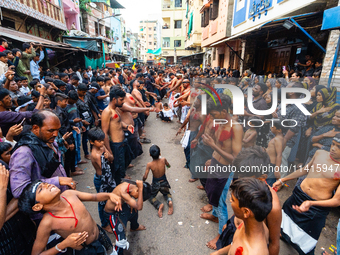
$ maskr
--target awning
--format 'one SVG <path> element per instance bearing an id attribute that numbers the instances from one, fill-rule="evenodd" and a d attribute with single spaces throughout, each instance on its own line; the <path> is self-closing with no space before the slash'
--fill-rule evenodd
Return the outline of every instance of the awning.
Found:
<path id="1" fill-rule="evenodd" d="M 0 27 L 0 33 L 2 37 L 6 37 L 10 40 L 14 40 L 24 42 L 32 42 L 39 46 L 40 45 L 51 48 L 58 49 L 69 50 L 76 51 L 80 50 L 86 52 L 87 50 L 80 49 L 78 48 L 72 47 L 72 45 L 58 42 L 56 42 L 45 39 L 29 34 L 28 34 L 14 30 L 2 27 Z"/>
<path id="2" fill-rule="evenodd" d="M 197 53 L 185 56 L 179 57 L 179 59 L 190 57 L 199 55 L 203 55 L 205 53 L 203 52 L 199 52 L 201 53 Z"/>
<path id="3" fill-rule="evenodd" d="M 265 34 L 273 32 L 277 32 L 281 29 L 287 30 L 283 27 L 283 23 L 287 20 L 293 18 L 296 22 L 300 23 L 301 22 L 308 24 L 317 18 L 322 17 L 322 12 L 312 12 L 314 13 L 310 13 L 299 15 L 287 17 L 282 18 L 273 20 L 253 27 L 248 29 L 249 30 L 244 31 L 232 36 L 219 41 L 210 45 L 210 47 L 235 39 L 246 36 L 250 35 L 251 32 L 257 31 L 257 33 Z"/>
<path id="4" fill-rule="evenodd" d="M 125 7 L 121 5 L 118 1 L 114 0 L 110 0 L 110 4 L 111 8 L 116 9 L 125 9 Z"/>

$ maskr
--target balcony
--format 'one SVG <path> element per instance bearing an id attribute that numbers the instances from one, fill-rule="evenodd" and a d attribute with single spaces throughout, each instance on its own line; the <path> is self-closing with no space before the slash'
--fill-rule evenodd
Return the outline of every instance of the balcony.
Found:
<path id="1" fill-rule="evenodd" d="M 63 11 L 62 8 L 48 1 L 34 0 L 0 0 L 0 6 L 9 9 L 19 12 L 53 26 L 58 28 L 62 30 L 66 30 L 67 29 Z"/>

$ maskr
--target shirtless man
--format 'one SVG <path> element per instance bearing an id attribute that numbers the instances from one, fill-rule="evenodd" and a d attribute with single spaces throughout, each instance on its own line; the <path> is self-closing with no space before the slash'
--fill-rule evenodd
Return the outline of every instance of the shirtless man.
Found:
<path id="1" fill-rule="evenodd" d="M 215 139 L 207 134 L 202 135 L 203 142 L 213 150 L 212 158 L 206 162 L 205 166 L 216 167 L 221 167 L 231 165 L 234 159 L 242 149 L 243 129 L 241 125 L 231 125 L 231 117 L 228 111 L 231 104 L 231 100 L 229 96 L 221 95 L 222 104 L 215 105 L 212 99 L 209 99 L 207 105 L 207 111 L 213 119 L 223 119 L 228 120 L 228 124 L 222 124 L 214 127 Z M 228 217 L 226 198 L 229 188 L 233 178 L 233 173 L 217 173 L 212 175 L 206 180 L 205 189 L 210 203 L 213 207 L 213 214 L 203 213 L 200 218 L 216 221 L 218 218 L 219 226 L 219 231 L 217 236 L 205 245 L 212 249 L 216 249 L 216 243 L 220 236 L 223 226 L 227 223 Z"/>
<path id="2" fill-rule="evenodd" d="M 114 162 L 115 180 L 117 185 L 121 183 L 121 178 L 125 178 L 126 170 L 128 165 L 126 159 L 130 157 L 126 149 L 127 147 L 127 140 L 124 133 L 123 129 L 128 130 L 132 133 L 134 133 L 134 125 L 129 125 L 123 122 L 116 108 L 122 108 L 126 94 L 122 89 L 115 87 L 110 92 L 110 102 L 109 104 L 102 113 L 102 129 L 105 134 L 105 138 L 104 142 L 107 149 L 114 158 Z"/>
<path id="3" fill-rule="evenodd" d="M 322 229 L 325 225 L 325 221 L 330 209 L 327 207 L 330 201 L 337 201 L 340 193 L 339 187 L 340 179 L 340 169 L 338 168 L 340 163 L 340 134 L 336 134 L 333 139 L 330 151 L 318 150 L 310 162 L 305 166 L 274 183 L 272 188 L 280 188 L 285 181 L 295 179 L 307 174 L 307 177 L 302 181 L 301 185 L 294 188 L 293 193 L 286 201 L 283 206 L 283 222 L 281 226 L 281 234 L 285 241 L 289 243 L 301 254 L 311 254 L 313 253 Z M 309 213 L 300 213 L 299 209 L 303 212 L 303 208 L 309 206 Z M 293 238 L 298 235 L 299 241 Z M 336 190 L 334 197 L 333 196 L 333 191 Z M 294 228 L 294 233 L 290 232 Z M 313 216 L 311 219 L 311 212 Z"/>
<path id="4" fill-rule="evenodd" d="M 38 227 L 36 239 L 33 246 L 32 255 L 45 254 L 57 254 L 60 252 L 65 252 L 67 248 L 72 248 L 76 250 L 74 254 L 83 254 L 84 243 L 89 251 L 91 251 L 95 254 L 105 254 L 105 250 L 113 248 L 110 240 L 104 232 L 95 222 L 86 208 L 82 201 L 100 201 L 111 200 L 117 212 L 122 209 L 120 199 L 117 195 L 110 193 L 99 193 L 95 194 L 85 193 L 73 190 L 68 190 L 61 193 L 60 189 L 52 184 L 45 183 L 38 180 L 28 185 L 24 190 L 18 204 L 20 210 L 31 215 L 42 211 L 46 212 L 43 217 Z M 53 231 L 60 235 L 64 240 L 56 245 L 56 246 L 45 251 L 51 231 Z M 105 245 L 105 249 L 103 247 L 106 242 L 110 245 Z"/>
<path id="5" fill-rule="evenodd" d="M 268 186 L 261 181 L 254 178 L 242 178 L 233 182 L 230 188 L 231 190 L 231 195 L 230 202 L 235 215 L 239 219 L 243 220 L 243 224 L 239 226 L 234 235 L 233 242 L 230 246 L 229 252 L 224 254 L 233 255 L 269 255 L 268 244 L 268 230 L 264 222 L 272 207 L 272 197 Z"/>
<path id="6" fill-rule="evenodd" d="M 280 122 L 274 122 L 273 126 L 271 127 L 271 131 L 275 136 L 268 144 L 267 152 L 270 158 L 271 164 L 274 168 L 275 166 L 274 173 L 275 177 L 277 180 L 281 178 L 280 172 L 280 168 L 282 159 L 283 145 L 284 141 L 283 132 L 283 128 Z"/>
<path id="7" fill-rule="evenodd" d="M 254 127 L 252 126 L 257 124 L 252 122 L 251 120 L 249 123 L 251 125 L 250 128 L 246 131 L 242 142 L 244 142 L 243 143 L 242 147 L 245 148 L 251 147 L 255 145 L 257 137 L 257 132 L 256 127 Z"/>
<path id="8" fill-rule="evenodd" d="M 128 125 L 130 125 L 134 126 L 134 130 L 137 132 L 131 133 L 128 131 L 126 131 L 128 135 L 127 138 L 129 144 L 133 153 L 131 160 L 135 159 L 135 158 L 143 153 L 142 147 L 138 140 L 138 126 L 137 126 L 135 121 L 138 117 L 138 113 L 142 113 L 149 114 L 149 111 L 153 111 L 154 109 L 153 108 L 141 107 L 136 106 L 136 101 L 132 95 L 128 93 L 126 93 L 123 106 L 121 108 L 117 109 L 121 117 L 122 121 Z M 133 167 L 133 165 L 129 164 L 129 167 Z"/>
<path id="9" fill-rule="evenodd" d="M 201 97 L 197 95 L 196 99 L 193 104 L 193 108 L 190 109 L 188 113 L 186 118 L 176 134 L 176 137 L 187 125 L 188 122 L 189 124 L 188 129 L 190 132 L 188 144 L 186 148 L 184 149 L 185 151 L 185 155 L 189 155 L 189 157 L 187 157 L 187 167 L 190 169 L 191 173 L 191 177 L 188 182 L 194 182 L 198 180 L 198 178 L 195 178 L 194 173 L 194 169 L 190 163 L 191 153 L 190 146 L 191 148 L 191 142 L 195 139 L 197 135 L 199 130 L 199 126 L 204 122 L 205 118 L 206 117 L 201 114 Z"/>
<path id="10" fill-rule="evenodd" d="M 131 224 L 130 227 L 130 231 L 135 231 L 146 230 L 146 227 L 138 223 L 138 211 L 141 211 L 143 208 L 143 202 L 149 198 L 147 196 L 148 190 L 143 188 L 143 182 L 137 180 L 136 184 L 132 184 L 125 182 L 122 183 L 115 188 L 112 193 L 121 198 L 122 204 L 122 211 L 117 211 L 115 204 L 108 200 L 105 206 L 104 211 L 104 215 L 116 237 L 115 249 L 119 255 L 123 254 L 123 249 L 128 249 L 129 245 L 126 239 L 125 229 L 129 220 Z"/>

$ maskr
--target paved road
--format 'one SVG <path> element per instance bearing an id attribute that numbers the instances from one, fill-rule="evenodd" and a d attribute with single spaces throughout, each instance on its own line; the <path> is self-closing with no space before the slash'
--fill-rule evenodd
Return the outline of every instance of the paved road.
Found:
<path id="1" fill-rule="evenodd" d="M 197 183 L 189 183 L 190 174 L 188 169 L 182 168 L 185 164 L 185 157 L 180 142 L 181 137 L 175 137 L 179 125 L 175 120 L 171 123 L 164 123 L 155 118 L 155 114 L 151 113 L 145 128 L 147 137 L 151 139 L 152 143 L 148 145 L 143 145 L 144 154 L 137 158 L 133 163 L 135 166 L 126 172 L 133 178 L 141 180 L 145 170 L 146 164 L 151 160 L 148 151 L 152 144 L 158 145 L 161 149 L 161 155 L 167 158 L 171 166 L 167 171 L 166 175 L 171 186 L 171 191 L 174 203 L 174 214 L 170 216 L 167 215 L 167 205 L 165 205 L 163 218 L 159 220 L 156 210 L 148 201 L 144 202 L 143 210 L 139 214 L 139 223 L 145 225 L 147 230 L 140 232 L 128 233 L 127 236 L 130 243 L 130 249 L 124 254 L 142 255 L 146 254 L 151 255 L 205 255 L 210 254 L 211 250 L 205 246 L 205 243 L 217 235 L 218 228 L 218 224 L 210 222 L 207 225 L 199 216 L 201 212 L 199 209 L 207 203 L 207 199 L 203 191 L 196 189 Z M 336 227 L 339 217 L 339 211 L 333 210 L 328 218 L 325 228 L 319 241 L 316 254 L 321 252 L 320 247 L 328 247 L 332 244 L 336 245 Z M 94 169 L 90 163 L 83 165 L 87 174 L 74 178 L 79 182 L 77 190 L 94 193 L 95 191 L 93 181 Z M 86 206 L 97 223 L 100 223 L 97 208 L 97 203 L 86 203 Z M 288 197 L 294 187 L 294 183 L 290 182 L 290 187 L 286 188 L 279 192 L 279 196 L 282 202 Z M 285 244 L 281 242 L 280 255 L 298 254 Z M 147 181 L 151 183 L 152 179 L 152 175 L 150 173 Z M 160 193 L 158 197 L 161 202 L 165 201 Z M 233 215 L 229 205 L 229 216 Z M 114 241 L 114 236 L 110 235 L 112 241 Z M 182 221 L 182 225 L 177 224 Z"/>

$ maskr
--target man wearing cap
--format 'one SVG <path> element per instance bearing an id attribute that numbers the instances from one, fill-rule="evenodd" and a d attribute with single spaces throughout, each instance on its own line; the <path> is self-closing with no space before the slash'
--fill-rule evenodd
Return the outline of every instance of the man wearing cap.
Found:
<path id="1" fill-rule="evenodd" d="M 44 58 L 44 51 L 41 45 L 40 48 L 40 53 L 36 53 L 36 54 L 30 62 L 30 71 L 33 78 L 34 79 L 39 79 L 40 81 L 40 77 L 39 64 Z"/>
<path id="2" fill-rule="evenodd" d="M 340 196 L 340 191 L 339 187 L 340 181 L 340 171 L 339 167 L 340 161 L 340 134 L 336 134 L 334 138 L 329 152 L 322 150 L 317 150 L 310 162 L 296 171 L 279 180 L 273 184 L 273 188 L 279 188 L 287 181 L 307 175 L 300 185 L 295 186 L 293 193 L 286 201 L 282 208 L 282 213 L 281 234 L 283 239 L 290 244 L 301 254 L 313 254 L 320 235 L 331 207 L 335 207 L 339 206 Z"/>

